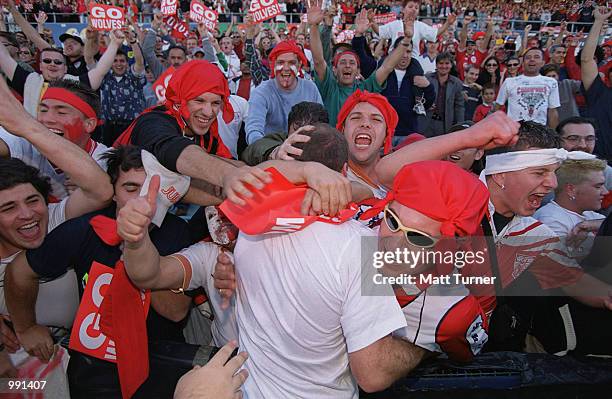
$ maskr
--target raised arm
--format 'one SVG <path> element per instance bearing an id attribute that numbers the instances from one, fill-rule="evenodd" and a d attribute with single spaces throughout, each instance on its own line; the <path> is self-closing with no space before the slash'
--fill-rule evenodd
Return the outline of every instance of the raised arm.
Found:
<path id="1" fill-rule="evenodd" d="M 445 33 L 449 28 L 449 27 L 455 23 L 457 18 L 456 14 L 452 13 L 448 17 L 442 26 L 439 27 L 437 33 L 437 37 L 439 37 Z"/>
<path id="2" fill-rule="evenodd" d="M 130 46 L 133 52 L 135 62 L 133 66 L 134 73 L 138 75 L 142 75 L 145 71 L 145 66 L 144 59 L 140 45 L 137 38 L 137 34 L 133 32 L 128 32 L 127 38 Z"/>
<path id="3" fill-rule="evenodd" d="M 142 50 L 146 63 L 151 69 L 151 71 L 156 79 L 163 73 L 165 69 L 157 57 L 155 53 L 155 49 L 156 41 L 157 34 L 152 30 L 146 30 L 146 31 L 142 45 Z M 155 14 L 154 19 L 151 24 L 152 28 L 158 27 L 161 23 L 161 14 Z"/>
<path id="4" fill-rule="evenodd" d="M 18 9 L 17 9 L 13 0 L 8 0 L 8 8 L 15 22 L 21 29 L 28 39 L 40 50 L 51 47 L 51 45 L 43 39 L 40 35 L 21 14 Z"/>
<path id="5" fill-rule="evenodd" d="M 469 148 L 476 148 L 489 149 L 500 146 L 511 145 L 518 139 L 517 133 L 520 125 L 511 119 L 504 112 L 496 112 L 468 129 L 416 142 L 382 158 L 376 168 L 376 172 L 383 185 L 391 187 L 394 177 L 405 164 L 426 160 L 441 159 L 445 156 L 459 150 Z"/>
<path id="6" fill-rule="evenodd" d="M 12 80 L 14 76 L 18 63 L 13 59 L 3 43 L 0 43 L 0 67 L 5 76 L 10 80 Z"/>
<path id="7" fill-rule="evenodd" d="M 467 42 L 468 32 L 468 28 L 469 24 L 473 22 L 476 18 L 472 16 L 465 16 L 463 20 L 463 24 L 461 29 L 459 33 L 459 41 L 458 50 L 461 51 L 465 51 Z"/>
<path id="8" fill-rule="evenodd" d="M 69 196 L 66 205 L 65 212 L 66 220 L 104 207 L 111 199 L 113 192 L 109 177 L 87 153 L 71 142 L 50 131 L 27 113 L 23 107 L 11 94 L 4 80 L 0 78 L 0 124 L 10 133 L 28 140 L 43 155 L 53 164 L 65 172 L 78 189 Z M 95 123 L 95 121 L 88 120 L 84 123 Z"/>
<path id="9" fill-rule="evenodd" d="M 605 7 L 598 7 L 593 14 L 595 19 L 589 33 L 581 54 L 581 79 L 586 90 L 588 90 L 598 75 L 598 70 L 595 58 L 595 51 L 604 22 L 612 15 L 612 9 L 608 9 Z"/>
<path id="10" fill-rule="evenodd" d="M 110 42 L 106 50 L 94 69 L 90 70 L 88 73 L 90 83 L 93 90 L 98 90 L 101 85 L 104 78 L 111 68 L 114 61 L 114 59 L 119 48 L 125 39 L 125 34 L 119 30 L 115 30 L 110 32 Z"/>
<path id="11" fill-rule="evenodd" d="M 86 39 L 84 49 L 84 58 L 89 70 L 95 67 L 97 62 L 96 63 L 95 56 L 99 50 L 99 32 L 95 30 L 91 27 L 89 25 L 86 29 Z"/>
<path id="12" fill-rule="evenodd" d="M 494 24 L 492 18 L 489 16 L 487 19 L 487 29 L 484 37 L 480 47 L 479 46 L 479 50 L 483 53 L 487 52 L 488 46 L 490 41 L 493 34 Z"/>
<path id="13" fill-rule="evenodd" d="M 392 73 L 397 65 L 398 64 L 410 45 L 412 44 L 413 28 L 410 24 L 404 22 L 404 38 L 400 43 L 384 60 L 382 64 L 375 72 L 377 83 L 382 86 L 385 82 L 390 73 Z"/>
<path id="14" fill-rule="evenodd" d="M 310 43 L 314 66 L 317 77 L 319 81 L 323 81 L 325 77 L 327 66 L 323 50 L 323 46 L 321 40 L 321 36 L 318 27 L 322 20 L 324 19 L 325 15 L 322 9 L 322 0 L 313 0 L 310 4 L 307 13 L 307 19 L 310 29 Z"/>

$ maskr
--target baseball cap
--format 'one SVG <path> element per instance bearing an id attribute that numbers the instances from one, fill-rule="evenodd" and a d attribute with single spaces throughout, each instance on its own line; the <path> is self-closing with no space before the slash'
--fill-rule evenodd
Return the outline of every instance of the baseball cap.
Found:
<path id="1" fill-rule="evenodd" d="M 84 45 L 84 41 L 83 40 L 76 29 L 74 28 L 70 28 L 72 29 L 69 29 L 59 37 L 60 42 L 62 42 L 62 43 L 66 40 L 70 38 L 75 40 L 78 42 L 82 45 Z"/>
<path id="2" fill-rule="evenodd" d="M 205 54 L 204 50 L 200 47 L 196 47 L 192 49 L 191 54 L 193 56 L 194 56 L 198 53 L 200 53 Z"/>
<path id="3" fill-rule="evenodd" d="M 485 32 L 475 32 L 472 36 L 472 40 L 475 41 L 481 38 L 484 38 L 485 36 Z"/>

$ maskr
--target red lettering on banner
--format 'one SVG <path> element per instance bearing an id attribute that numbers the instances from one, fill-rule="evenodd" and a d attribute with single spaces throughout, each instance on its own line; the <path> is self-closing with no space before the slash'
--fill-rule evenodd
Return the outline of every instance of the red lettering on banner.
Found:
<path id="1" fill-rule="evenodd" d="M 120 30 L 125 28 L 125 13 L 123 8 L 114 6 L 109 6 L 102 4 L 90 3 L 89 5 L 90 23 L 94 30 L 103 31 Z"/>
<path id="2" fill-rule="evenodd" d="M 160 8 L 161 10 L 162 15 L 167 16 L 169 16 L 176 15 L 177 11 L 177 0 L 162 0 Z"/>
<path id="3" fill-rule="evenodd" d="M 72 327 L 69 348 L 99 359 L 116 363 L 116 351 L 114 341 L 102 333 L 100 327 L 100 315 L 99 310 L 113 277 L 114 269 L 94 261 L 89 272 L 86 286 Z M 148 293 L 142 296 L 145 309 L 145 318 L 148 313 L 148 309 L 150 304 L 150 294 Z"/>
<path id="4" fill-rule="evenodd" d="M 397 15 L 394 13 L 385 13 L 387 14 L 383 14 L 375 15 L 373 19 L 379 25 L 388 23 L 397 20 Z"/>
<path id="5" fill-rule="evenodd" d="M 153 84 L 153 89 L 155 94 L 158 99 L 159 103 L 165 102 L 165 94 L 167 86 L 175 70 L 174 66 L 169 68 L 165 70 L 163 74 L 159 76 L 159 77 Z"/>
<path id="6" fill-rule="evenodd" d="M 208 30 L 213 30 L 216 28 L 218 17 L 218 13 L 212 10 L 205 5 L 199 0 L 192 0 L 191 3 L 189 16 L 192 21 L 198 23 L 203 22 Z"/>
<path id="7" fill-rule="evenodd" d="M 273 18 L 276 16 L 281 14 L 281 10 L 277 0 L 252 0 L 250 6 L 249 13 L 252 14 L 254 23 L 259 23 L 266 20 Z"/>

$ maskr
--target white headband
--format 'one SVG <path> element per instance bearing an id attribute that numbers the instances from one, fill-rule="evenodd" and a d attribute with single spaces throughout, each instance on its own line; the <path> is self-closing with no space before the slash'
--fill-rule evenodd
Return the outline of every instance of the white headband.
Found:
<path id="1" fill-rule="evenodd" d="M 484 172 L 485 175 L 490 175 L 500 173 L 524 170 L 531 167 L 537 167 L 549 165 L 569 159 L 572 160 L 586 160 L 595 159 L 597 156 L 580 151 L 575 151 L 569 152 L 564 149 L 541 149 L 535 150 L 518 151 L 486 156 L 486 166 Z"/>

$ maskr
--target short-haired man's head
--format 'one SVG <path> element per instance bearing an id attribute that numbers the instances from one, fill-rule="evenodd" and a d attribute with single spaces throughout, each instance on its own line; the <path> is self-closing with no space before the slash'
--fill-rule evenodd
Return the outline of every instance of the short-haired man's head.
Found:
<path id="1" fill-rule="evenodd" d="M 10 189 L 21 184 L 31 184 L 41 195 L 46 201 L 51 190 L 51 185 L 48 178 L 41 175 L 38 169 L 26 164 L 18 158 L 0 158 L 0 191 Z"/>
<path id="2" fill-rule="evenodd" d="M 303 161 L 318 162 L 337 172 L 341 172 L 348 161 L 349 155 L 348 144 L 343 134 L 326 123 L 315 123 L 313 131 L 302 133 L 306 135 L 310 136 L 310 141 L 306 142 L 295 143 L 294 146 L 302 150 L 302 154 L 295 160 Z"/>
<path id="3" fill-rule="evenodd" d="M 41 60 L 44 59 L 44 54 L 47 53 L 55 53 L 61 55 L 61 56 L 64 60 L 64 62 L 67 62 L 67 58 L 63 52 L 63 51 L 54 47 L 48 47 L 42 50 L 41 49 L 40 56 Z"/>
<path id="4" fill-rule="evenodd" d="M 540 70 L 540 74 L 544 76 L 548 76 L 552 73 L 556 74 L 557 81 L 560 74 L 560 68 L 558 64 L 545 64 Z M 549 77 L 553 77 L 552 75 Z"/>
<path id="5" fill-rule="evenodd" d="M 606 169 L 607 163 L 606 161 L 599 159 L 590 159 L 586 160 L 565 160 L 556 171 L 558 185 L 555 190 L 555 194 L 558 195 L 565 190 L 567 185 L 578 185 L 589 178 L 589 172 L 602 172 Z"/>
<path id="6" fill-rule="evenodd" d="M 447 61 L 451 63 L 452 65 L 454 58 L 449 52 L 442 52 L 436 56 L 436 64 L 438 64 L 444 61 Z"/>
<path id="7" fill-rule="evenodd" d="M 563 119 L 557 126 L 556 130 L 559 135 L 562 136 L 567 133 L 566 126 L 571 124 L 580 125 L 587 124 L 592 126 L 595 131 L 596 127 L 596 120 L 590 118 L 578 116 L 573 116 L 568 118 Z"/>
<path id="8" fill-rule="evenodd" d="M 63 79 L 52 82 L 49 87 L 61 88 L 66 90 L 70 92 L 78 97 L 86 103 L 95 111 L 96 115 L 100 114 L 101 103 L 100 102 L 100 98 L 96 92 L 85 86 L 76 81 Z"/>
<path id="9" fill-rule="evenodd" d="M 524 151 L 534 149 L 542 149 L 561 148 L 561 141 L 559 136 L 556 131 L 544 125 L 531 121 L 520 121 L 520 126 L 518 134 L 518 141 L 511 147 L 503 147 L 492 150 L 486 155 L 518 151 Z"/>
<path id="10" fill-rule="evenodd" d="M 322 104 L 313 102 L 303 101 L 293 106 L 288 116 L 288 123 L 289 135 L 301 127 L 308 125 L 312 125 L 316 123 L 329 123 L 329 116 L 327 111 Z"/>
<path id="11" fill-rule="evenodd" d="M 102 159 L 106 160 L 107 164 L 107 172 L 111 179 L 111 183 L 114 185 L 119 178 L 120 172 L 127 172 L 133 169 L 142 169 L 143 167 L 140 148 L 132 145 L 127 145 L 125 146 L 121 146 L 109 150 L 102 155 Z"/>

